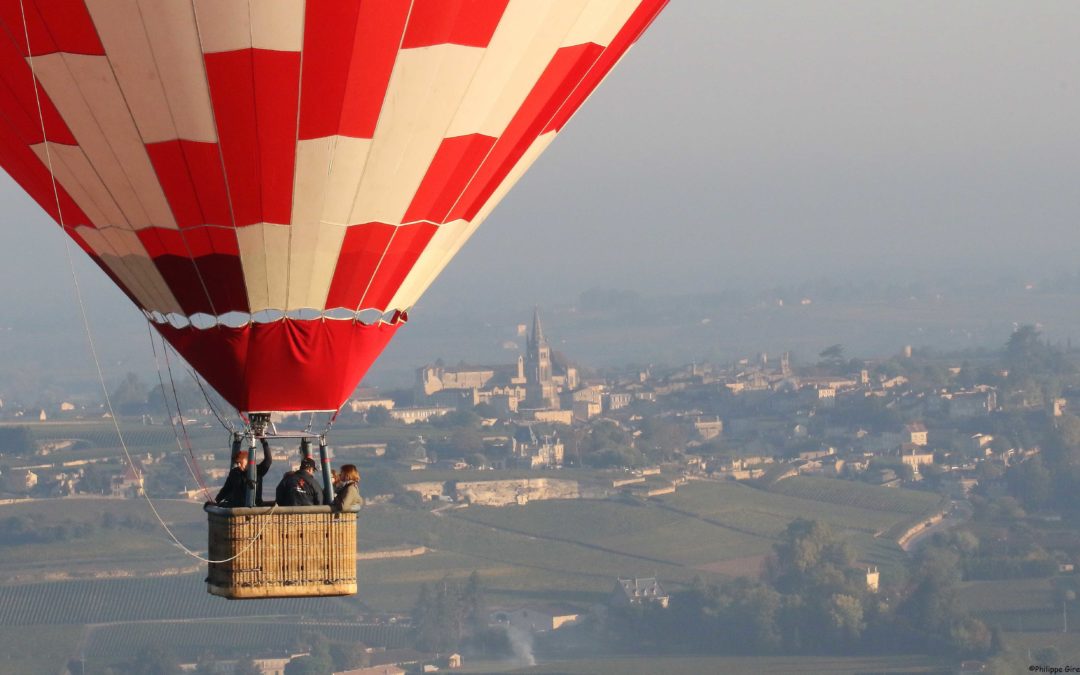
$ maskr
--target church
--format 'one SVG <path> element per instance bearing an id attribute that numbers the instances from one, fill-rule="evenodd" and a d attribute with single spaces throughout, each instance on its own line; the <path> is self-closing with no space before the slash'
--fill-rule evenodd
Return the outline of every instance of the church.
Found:
<path id="1" fill-rule="evenodd" d="M 565 363 L 556 363 L 542 326 L 538 309 L 534 309 L 532 325 L 527 337 L 525 353 L 518 356 L 516 363 L 503 365 L 446 367 L 440 364 L 425 366 L 417 370 L 415 389 L 415 401 L 417 405 L 441 405 L 465 409 L 482 403 L 491 405 L 502 415 L 527 410 L 560 410 L 560 394 L 572 391 L 578 387 L 577 369 Z"/>

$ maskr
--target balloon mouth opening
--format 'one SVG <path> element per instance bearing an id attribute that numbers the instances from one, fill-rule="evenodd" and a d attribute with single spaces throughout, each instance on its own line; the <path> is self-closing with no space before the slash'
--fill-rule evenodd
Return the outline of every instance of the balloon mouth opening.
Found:
<path id="1" fill-rule="evenodd" d="M 169 325 L 177 329 L 195 328 L 201 330 L 205 330 L 223 326 L 233 328 L 239 328 L 253 324 L 268 324 L 283 321 L 351 321 L 367 326 L 380 325 L 398 325 L 408 322 L 408 310 L 393 310 L 333 308 L 324 310 L 312 309 L 279 310 L 270 309 L 253 312 L 232 311 L 219 315 L 200 313 L 189 315 L 144 310 L 144 314 L 149 321 L 158 325 Z"/>

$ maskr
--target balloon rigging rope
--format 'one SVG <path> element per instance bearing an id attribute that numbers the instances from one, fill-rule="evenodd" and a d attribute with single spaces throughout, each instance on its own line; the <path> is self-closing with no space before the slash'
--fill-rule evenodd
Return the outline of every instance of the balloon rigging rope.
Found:
<path id="1" fill-rule="evenodd" d="M 223 428 L 231 434 L 236 432 L 235 426 L 220 412 L 208 393 L 205 388 L 201 378 L 193 369 L 189 368 L 189 374 L 198 386 L 209 408 Z"/>
<path id="2" fill-rule="evenodd" d="M 171 364 L 168 368 L 170 382 L 177 413 L 180 417 L 180 424 L 183 431 L 183 440 L 177 429 L 171 413 L 168 397 L 165 388 L 152 327 L 148 324 L 148 330 L 165 411 L 168 416 L 178 447 L 182 452 L 186 450 L 191 459 L 190 463 L 185 456 L 185 462 L 193 479 L 201 489 L 207 501 L 212 501 L 211 496 L 204 481 L 192 448 L 191 442 L 184 423 L 182 411 L 176 391 L 175 383 L 172 373 Z M 168 365 L 168 355 L 164 348 L 164 339 L 163 341 L 163 350 Z"/>
<path id="3" fill-rule="evenodd" d="M 24 0 L 19 0 L 20 9 L 28 60 L 32 77 L 35 99 L 56 208 L 58 222 L 64 232 L 65 252 L 85 333 L 109 414 L 120 443 L 126 463 L 139 484 L 143 485 L 143 477 L 132 457 L 115 414 L 105 381 L 97 350 L 93 338 L 83 297 L 71 251 L 70 238 L 67 234 L 68 227 L 64 221 L 51 155 L 50 144 L 47 137 L 33 55 L 30 43 Z M 217 560 L 210 559 L 189 548 L 180 541 L 162 517 L 145 489 L 139 489 L 153 515 L 171 540 L 187 555 L 205 563 L 216 564 L 229 562 L 238 558 L 252 548 L 265 532 L 271 521 L 268 517 L 262 527 L 246 546 L 234 555 L 228 558 Z M 265 515 L 271 515 L 277 508 L 276 503 Z"/>

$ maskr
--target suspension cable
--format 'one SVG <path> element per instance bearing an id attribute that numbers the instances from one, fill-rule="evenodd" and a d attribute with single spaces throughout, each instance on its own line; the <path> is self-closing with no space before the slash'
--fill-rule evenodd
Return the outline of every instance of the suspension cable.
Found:
<path id="1" fill-rule="evenodd" d="M 166 415 L 169 417 L 170 426 L 174 434 L 178 449 L 183 453 L 185 449 L 191 457 L 191 462 L 181 454 L 190 473 L 197 486 L 202 490 L 206 501 L 211 501 L 211 497 L 197 464 L 194 455 L 189 437 L 184 426 L 184 438 L 182 442 L 171 413 L 167 393 L 166 393 L 152 328 L 148 324 L 148 330 L 155 363 L 158 380 Z M 183 423 L 183 417 L 179 410 L 179 402 L 175 395 L 175 384 L 173 389 L 178 411 L 181 416 L 181 423 Z"/>
<path id="2" fill-rule="evenodd" d="M 164 346 L 164 338 L 162 338 L 165 361 L 168 374 L 174 402 L 176 406 L 178 416 L 180 420 L 180 426 L 183 433 L 184 443 L 194 465 L 198 480 L 209 502 L 209 493 L 202 478 L 202 473 L 194 453 L 183 412 L 176 387 L 175 380 L 169 357 L 168 351 Z"/>
<path id="3" fill-rule="evenodd" d="M 212 413 L 224 429 L 228 431 L 231 435 L 236 433 L 236 428 L 229 419 L 220 412 L 204 386 L 202 379 L 190 366 L 188 369 L 189 374 L 198 386 L 208 406 Z"/>

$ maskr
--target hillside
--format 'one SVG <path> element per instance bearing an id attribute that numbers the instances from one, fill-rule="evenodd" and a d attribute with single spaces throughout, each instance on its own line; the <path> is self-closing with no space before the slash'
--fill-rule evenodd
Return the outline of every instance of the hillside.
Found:
<path id="1" fill-rule="evenodd" d="M 203 568 L 176 549 L 152 520 L 142 501 L 105 499 L 42 500 L 0 506 L 0 519 L 31 519 L 36 528 L 69 527 L 71 539 L 3 545 L 0 560 L 0 653 L 13 655 L 0 661 L 0 672 L 27 672 L 28 659 L 47 658 L 22 648 L 29 634 L 49 635 L 55 651 L 84 651 L 89 662 L 102 664 L 173 635 L 163 626 L 186 626 L 175 637 L 183 657 L 195 658 L 206 639 L 225 652 L 258 649 L 259 637 L 251 622 L 270 622 L 278 631 L 331 629 L 308 625 L 314 619 L 342 624 L 364 642 L 400 644 L 401 635 L 369 627 L 357 618 L 375 612 L 406 612 L 413 604 L 420 584 L 479 572 L 492 606 L 512 606 L 534 600 L 571 602 L 583 607 L 606 598 L 616 576 L 657 575 L 674 589 L 698 576 L 706 580 L 757 573 L 776 536 L 795 517 L 810 517 L 825 521 L 855 544 L 861 560 L 882 565 L 885 576 L 903 552 L 871 533 L 906 520 L 926 504 L 926 494 L 892 490 L 890 501 L 867 500 L 862 485 L 837 481 L 804 489 L 792 481 L 790 494 L 767 492 L 737 483 L 699 481 L 683 486 L 677 493 L 644 501 L 632 499 L 542 501 L 520 506 L 455 508 L 437 513 L 385 505 L 363 510 L 358 538 L 360 551 L 424 545 L 431 551 L 411 558 L 360 561 L 360 593 L 354 598 L 227 602 L 205 594 Z M 160 501 L 159 510 L 181 538 L 195 549 L 203 545 L 205 534 L 201 506 L 190 502 Z M 227 618 L 229 623 L 206 623 Z"/>

